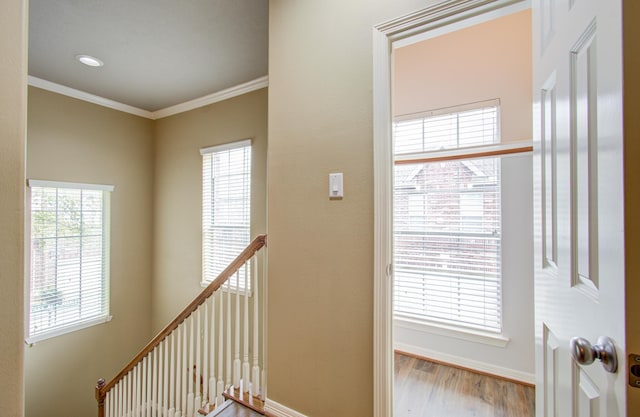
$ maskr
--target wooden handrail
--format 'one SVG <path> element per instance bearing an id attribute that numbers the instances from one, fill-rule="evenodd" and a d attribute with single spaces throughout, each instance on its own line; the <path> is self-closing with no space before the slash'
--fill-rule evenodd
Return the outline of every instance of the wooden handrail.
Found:
<path id="1" fill-rule="evenodd" d="M 218 276 L 215 280 L 210 283 L 196 298 L 161 331 L 109 382 L 105 384 L 101 379 L 96 387 L 96 398 L 99 404 L 99 417 L 106 394 L 144 358 L 187 318 L 217 290 L 250 259 L 258 251 L 266 244 L 267 235 L 258 235 Z"/>

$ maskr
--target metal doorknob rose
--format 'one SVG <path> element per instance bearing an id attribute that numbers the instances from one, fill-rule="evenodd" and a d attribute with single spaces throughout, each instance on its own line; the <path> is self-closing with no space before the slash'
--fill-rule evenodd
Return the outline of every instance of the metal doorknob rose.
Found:
<path id="1" fill-rule="evenodd" d="M 598 338 L 598 342 L 596 345 L 592 345 L 588 340 L 580 337 L 575 337 L 570 340 L 570 347 L 572 356 L 577 363 L 583 365 L 588 365 L 593 363 L 598 358 L 607 372 L 614 373 L 617 371 L 617 356 L 615 346 L 612 340 L 607 337 L 603 336 Z"/>

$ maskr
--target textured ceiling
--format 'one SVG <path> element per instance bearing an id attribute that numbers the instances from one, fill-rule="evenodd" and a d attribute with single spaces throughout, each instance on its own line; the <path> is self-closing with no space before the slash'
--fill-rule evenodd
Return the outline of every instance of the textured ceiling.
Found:
<path id="1" fill-rule="evenodd" d="M 29 33 L 29 75 L 146 110 L 154 111 L 220 91 L 268 75 L 268 0 L 30 0 Z M 81 64 L 74 57 L 80 54 L 87 54 L 100 58 L 105 64 L 102 68 L 92 68 Z"/>

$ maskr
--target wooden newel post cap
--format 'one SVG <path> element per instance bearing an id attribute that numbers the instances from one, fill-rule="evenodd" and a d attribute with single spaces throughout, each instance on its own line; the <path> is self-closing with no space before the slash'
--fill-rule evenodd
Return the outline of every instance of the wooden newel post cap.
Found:
<path id="1" fill-rule="evenodd" d="M 105 379 L 101 378 L 97 381 L 96 390 L 96 397 L 98 404 L 98 417 L 105 417 L 105 410 L 104 406 L 105 398 L 106 394 L 102 394 L 101 390 L 105 387 L 106 383 Z"/>
<path id="2" fill-rule="evenodd" d="M 104 378 L 100 378 L 97 382 L 97 384 L 95 388 L 95 393 L 97 401 L 98 400 L 100 406 L 104 400 L 104 396 L 102 392 L 101 392 L 103 387 L 104 388 L 106 384 L 106 382 Z"/>

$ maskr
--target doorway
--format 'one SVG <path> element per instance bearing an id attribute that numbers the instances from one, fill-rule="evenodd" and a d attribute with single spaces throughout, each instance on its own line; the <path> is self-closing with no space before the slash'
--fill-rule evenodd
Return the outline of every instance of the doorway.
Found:
<path id="1" fill-rule="evenodd" d="M 375 306 L 376 324 L 374 337 L 376 408 L 377 415 L 392 415 L 393 358 L 389 354 L 396 350 L 532 384 L 534 380 L 533 367 L 533 276 L 517 276 L 523 282 L 500 280 L 507 284 L 497 290 L 498 323 L 488 330 L 468 322 L 460 326 L 460 316 L 446 321 L 447 313 L 430 312 L 426 318 L 417 311 L 426 310 L 424 301 L 417 307 L 398 295 L 409 287 L 420 286 L 422 293 L 434 291 L 425 275 L 444 275 L 441 268 L 449 268 L 456 263 L 445 250 L 435 254 L 440 266 L 440 272 L 409 274 L 399 258 L 398 225 L 415 226 L 416 222 L 446 234 L 451 231 L 430 223 L 425 213 L 434 210 L 425 203 L 434 197 L 414 191 L 424 187 L 424 178 L 433 158 L 442 170 L 448 158 L 456 160 L 457 174 L 463 170 L 487 179 L 486 158 L 459 159 L 465 154 L 441 144 L 434 149 L 421 148 L 416 151 L 415 161 L 393 148 L 388 132 L 401 133 L 402 128 L 415 122 L 426 132 L 434 118 L 445 118 L 453 114 L 496 107 L 498 128 L 493 141 L 471 144 L 472 152 L 481 151 L 483 145 L 491 145 L 491 152 L 525 152 L 518 156 L 493 158 L 502 164 L 501 174 L 492 175 L 502 182 L 503 218 L 499 221 L 507 232 L 497 253 L 503 260 L 505 251 L 514 265 L 503 265 L 501 275 L 517 275 L 518 267 L 532 271 L 531 238 L 526 239 L 529 246 L 514 250 L 514 243 L 523 235 L 531 237 L 531 101 L 530 26 L 527 31 L 528 39 L 514 49 L 528 58 L 524 109 L 515 105 L 500 91 L 487 91 L 486 87 L 507 84 L 505 76 L 500 74 L 495 82 L 487 80 L 480 67 L 487 63 L 510 67 L 507 59 L 491 58 L 488 46 L 481 52 L 473 42 L 479 40 L 477 31 L 517 17 L 530 23 L 529 2 L 499 1 L 490 6 L 469 7 L 456 13 L 444 14 L 446 6 L 430 9 L 413 19 L 424 22 L 409 29 L 400 20 L 380 27 L 373 48 L 391 64 L 389 69 L 375 66 L 374 77 L 381 82 L 386 76 L 390 80 L 387 91 L 374 90 L 376 170 L 376 209 L 377 213 Z M 470 220 L 478 226 L 476 215 L 482 215 L 481 202 L 487 198 L 476 192 L 466 192 L 455 197 L 458 221 Z M 404 202 L 412 201 L 411 207 L 404 207 L 393 187 L 412 187 L 411 195 L 403 195 Z M 475 58 L 475 64 L 451 62 L 458 55 Z M 412 168 L 392 173 L 399 160 L 405 168 L 415 162 Z M 521 312 L 527 310 L 525 315 L 504 314 L 507 307 Z M 434 243 L 433 233 L 422 233 L 422 239 Z M 458 53 L 461 45 L 471 47 L 472 51 Z M 449 8 L 454 9 L 462 3 L 480 2 L 450 2 Z M 459 42 L 454 50 L 442 41 Z M 463 87 L 465 78 L 478 88 Z M 524 115 L 525 120 L 514 121 L 514 114 Z M 454 80 L 454 84 L 443 82 L 444 77 Z M 466 41 L 452 38 L 467 35 Z M 473 191 L 469 182 L 464 191 Z M 526 125 L 526 132 L 517 129 Z M 397 183 L 400 176 L 406 183 Z M 522 229 L 511 226 L 519 223 Z M 497 32 L 493 26 L 488 32 Z M 512 354 L 512 360 L 503 361 Z M 515 207 L 514 202 L 524 203 Z M 384 113 L 385 120 L 378 119 Z"/>

